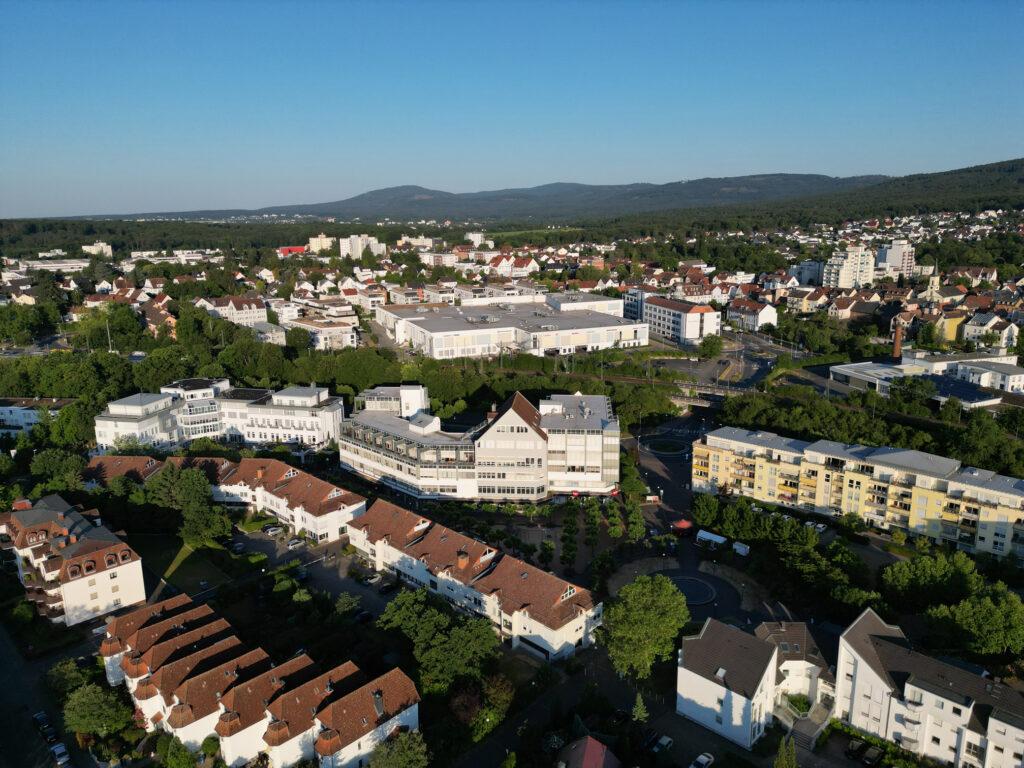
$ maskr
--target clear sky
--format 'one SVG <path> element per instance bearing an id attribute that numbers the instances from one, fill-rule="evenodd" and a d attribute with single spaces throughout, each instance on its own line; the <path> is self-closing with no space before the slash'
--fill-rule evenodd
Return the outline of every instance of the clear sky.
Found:
<path id="1" fill-rule="evenodd" d="M 380 187 L 411 183 L 457 192 L 567 181 L 594 183 L 654 182 L 763 172 L 876 173 L 900 174 L 953 168 L 1024 156 L 1024 2 L 1009 2 L 668 2 L 372 2 L 137 2 L 0 0 L 0 217 L 245 207 L 335 200 Z"/>

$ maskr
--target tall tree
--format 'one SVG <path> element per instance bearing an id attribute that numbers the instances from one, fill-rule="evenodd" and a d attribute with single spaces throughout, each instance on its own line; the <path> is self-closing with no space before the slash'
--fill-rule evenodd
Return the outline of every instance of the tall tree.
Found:
<path id="1" fill-rule="evenodd" d="M 132 722 L 132 709 L 116 692 L 93 683 L 88 683 L 77 688 L 70 693 L 64 705 L 64 721 L 67 728 L 77 733 L 88 734 L 104 737 L 118 732 L 130 726 Z"/>
<path id="2" fill-rule="evenodd" d="M 643 575 L 624 587 L 605 612 L 603 634 L 611 661 L 619 674 L 645 679 L 650 676 L 655 661 L 666 660 L 672 656 L 679 633 L 689 620 L 690 614 L 685 597 L 669 579 L 662 575 L 649 576 Z"/>
<path id="3" fill-rule="evenodd" d="M 430 757 L 429 752 L 421 734 L 417 731 L 401 731 L 377 746 L 372 753 L 367 768 L 428 768 Z"/>

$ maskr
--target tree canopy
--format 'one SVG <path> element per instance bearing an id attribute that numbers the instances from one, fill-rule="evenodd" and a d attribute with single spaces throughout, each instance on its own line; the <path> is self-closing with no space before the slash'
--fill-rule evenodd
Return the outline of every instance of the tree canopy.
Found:
<path id="1" fill-rule="evenodd" d="M 679 633 L 689 620 L 690 616 L 685 597 L 667 577 L 659 574 L 652 576 L 642 575 L 622 589 L 616 598 L 605 610 L 603 629 L 604 642 L 615 670 L 620 674 L 628 674 L 641 680 L 649 677 L 656 661 L 666 660 L 672 656 Z"/>

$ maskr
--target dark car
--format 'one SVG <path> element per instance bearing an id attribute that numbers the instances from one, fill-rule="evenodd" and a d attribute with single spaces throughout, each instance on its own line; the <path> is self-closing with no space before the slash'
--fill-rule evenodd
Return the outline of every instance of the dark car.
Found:
<path id="1" fill-rule="evenodd" d="M 846 757 L 853 759 L 859 759 L 864 752 L 867 746 L 865 742 L 859 739 L 851 739 L 846 747 L 845 752 Z"/>
<path id="2" fill-rule="evenodd" d="M 878 766 L 883 756 L 883 751 L 879 748 L 875 746 L 872 746 L 867 749 L 862 758 L 862 763 L 867 766 Z"/>
<path id="3" fill-rule="evenodd" d="M 54 744 L 60 739 L 57 730 L 52 725 L 48 725 L 40 729 L 40 732 L 46 742 L 50 744 Z"/>
<path id="4" fill-rule="evenodd" d="M 355 619 L 358 623 L 362 624 L 366 624 L 372 620 L 373 616 L 371 612 L 367 610 L 363 610 L 355 615 Z"/>
<path id="5" fill-rule="evenodd" d="M 37 729 L 41 732 L 46 728 L 52 727 L 52 723 L 48 714 L 44 711 L 38 711 L 31 716 Z"/>
<path id="6" fill-rule="evenodd" d="M 385 595 L 390 593 L 396 590 L 399 586 L 397 582 L 393 581 L 385 581 L 379 586 L 378 590 L 379 594 Z"/>

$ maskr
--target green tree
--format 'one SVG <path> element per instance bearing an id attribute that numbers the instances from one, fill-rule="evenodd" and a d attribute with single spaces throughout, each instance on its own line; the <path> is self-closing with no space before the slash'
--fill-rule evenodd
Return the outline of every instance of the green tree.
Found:
<path id="1" fill-rule="evenodd" d="M 335 602 L 335 611 L 340 616 L 345 616 L 353 613 L 358 610 L 361 604 L 361 596 L 349 593 L 341 592 Z"/>
<path id="2" fill-rule="evenodd" d="M 77 733 L 87 734 L 103 737 L 122 731 L 132 724 L 132 708 L 122 700 L 117 691 L 104 688 L 94 683 L 87 683 L 70 692 L 64 705 L 64 721 L 67 728 Z"/>
<path id="3" fill-rule="evenodd" d="M 78 666 L 77 662 L 73 659 L 64 659 L 55 663 L 46 673 L 46 681 L 48 686 L 60 702 L 65 701 L 70 693 L 91 681 L 93 676 Z"/>
<path id="4" fill-rule="evenodd" d="M 640 576 L 622 589 L 617 597 L 605 611 L 603 635 L 609 656 L 616 671 L 623 675 L 629 674 L 639 679 L 647 679 L 656 661 L 669 659 L 674 652 L 677 635 L 689 620 L 690 614 L 685 597 L 667 577 L 660 575 Z"/>
<path id="5" fill-rule="evenodd" d="M 773 768 L 798 768 L 798 764 L 796 756 L 795 745 L 792 738 L 784 738 L 780 743 L 776 756 L 773 763 Z"/>
<path id="6" fill-rule="evenodd" d="M 400 731 L 390 738 L 377 745 L 370 757 L 368 768 L 428 768 L 430 756 L 425 742 L 421 734 L 417 731 Z"/>
<path id="7" fill-rule="evenodd" d="M 702 359 L 712 359 L 720 356 L 723 350 L 723 341 L 720 335 L 707 335 L 702 340 L 698 346 L 698 356 Z"/>
<path id="8" fill-rule="evenodd" d="M 1019 595 L 1011 591 L 1000 581 L 978 593 L 953 604 L 935 606 L 927 612 L 935 635 L 944 646 L 963 649 L 980 656 L 990 656 L 1009 654 L 1019 657 L 1024 650 L 1024 606 Z"/>
<path id="9" fill-rule="evenodd" d="M 165 768 L 195 768 L 197 761 L 196 755 L 192 752 L 175 736 L 167 745 L 166 754 L 164 761 Z"/>
<path id="10" fill-rule="evenodd" d="M 638 690 L 632 712 L 632 718 L 633 722 L 642 723 L 646 723 L 649 717 L 649 714 L 640 692 Z"/>
<path id="11" fill-rule="evenodd" d="M 540 549 L 538 556 L 538 560 L 544 568 L 549 568 L 554 557 L 555 551 L 555 546 L 553 542 L 547 539 L 541 542 Z"/>
<path id="12" fill-rule="evenodd" d="M 714 526 L 718 517 L 719 511 L 719 500 L 715 496 L 708 494 L 698 494 L 693 498 L 692 508 L 692 512 L 694 519 L 698 526 L 705 528 Z"/>
<path id="13" fill-rule="evenodd" d="M 285 335 L 286 341 L 286 346 L 298 352 L 308 349 L 311 344 L 311 337 L 309 332 L 305 329 L 298 327 L 292 327 L 287 330 Z"/>

